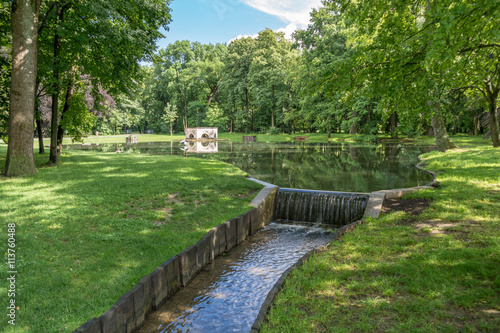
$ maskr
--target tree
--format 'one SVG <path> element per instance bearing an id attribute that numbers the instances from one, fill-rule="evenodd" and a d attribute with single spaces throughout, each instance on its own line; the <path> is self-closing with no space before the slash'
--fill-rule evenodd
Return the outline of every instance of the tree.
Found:
<path id="1" fill-rule="evenodd" d="M 242 127 L 244 126 L 246 132 L 250 131 L 248 126 L 251 118 L 250 107 L 250 80 L 249 75 L 253 57 L 256 46 L 256 40 L 250 37 L 234 40 L 228 47 L 228 54 L 225 60 L 225 66 L 223 72 L 223 79 L 221 85 L 222 89 L 226 92 L 229 103 L 235 109 L 241 106 L 245 112 L 245 119 L 243 122 Z"/>
<path id="2" fill-rule="evenodd" d="M 35 106 L 35 95 L 37 67 L 38 18 L 41 0 L 13 0 L 12 5 L 11 23 L 12 39 L 12 67 L 10 97 L 9 128 L 9 138 L 6 162 L 3 172 L 6 177 L 35 174 L 36 170 L 33 153 L 34 112 Z"/>
<path id="3" fill-rule="evenodd" d="M 73 89 L 72 85 L 85 75 L 93 90 L 103 89 L 111 94 L 130 93 L 133 85 L 132 76 L 138 76 L 140 72 L 139 61 L 151 59 L 156 48 L 156 40 L 162 36 L 158 30 L 162 27 L 166 29 L 170 19 L 169 0 L 100 0 L 96 1 L 56 0 L 47 3 L 42 13 L 41 35 L 40 66 L 43 70 L 38 78 L 52 95 L 52 112 L 51 143 L 49 163 L 54 164 L 58 163 L 57 143 L 62 137 L 62 127 L 58 125 L 62 115 L 59 109 L 59 94 L 69 94 Z M 84 108 L 77 108 L 82 112 L 90 112 Z M 72 119 L 83 119 L 86 117 L 78 117 Z M 70 109 L 62 107 L 64 112 Z"/>
<path id="4" fill-rule="evenodd" d="M 173 133 L 173 123 L 177 118 L 177 109 L 175 105 L 173 106 L 169 103 L 167 103 L 167 105 L 164 109 L 165 114 L 164 116 L 164 120 L 168 122 L 170 126 L 170 134 L 172 137 Z"/>
<path id="5" fill-rule="evenodd" d="M 249 71 L 249 78 L 251 83 L 254 102 L 261 112 L 264 119 L 270 119 L 271 128 L 275 128 L 277 116 L 282 121 L 284 115 L 280 112 L 283 108 L 283 102 L 287 93 L 291 89 L 286 83 L 286 79 L 288 72 L 288 64 L 293 61 L 293 53 L 291 49 L 292 44 L 284 38 L 284 33 L 280 32 L 273 32 L 270 28 L 260 32 L 257 38 L 256 48 Z"/>

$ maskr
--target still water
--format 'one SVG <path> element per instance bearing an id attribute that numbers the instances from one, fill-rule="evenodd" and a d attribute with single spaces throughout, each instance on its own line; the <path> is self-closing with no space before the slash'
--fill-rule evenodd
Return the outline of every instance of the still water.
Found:
<path id="1" fill-rule="evenodd" d="M 252 325 L 256 318 L 261 306 L 271 288 L 285 271 L 306 253 L 327 243 L 332 239 L 333 233 L 324 229 L 272 223 L 265 228 L 249 238 L 240 245 L 232 249 L 228 254 L 220 256 L 206 268 L 186 287 L 179 291 L 170 298 L 156 311 L 148 315 L 145 323 L 138 332 L 144 333 L 157 332 L 249 332 Z"/>
<path id="2" fill-rule="evenodd" d="M 386 189 L 410 187 L 427 184 L 432 180 L 432 176 L 415 168 L 420 154 L 434 150 L 432 146 L 421 146 L 398 144 L 360 145 L 340 143 L 321 143 L 293 142 L 281 143 L 217 141 L 213 142 L 191 142 L 186 144 L 178 142 L 157 142 L 133 144 L 67 145 L 66 149 L 78 149 L 111 152 L 161 154 L 169 154 L 220 160 L 231 164 L 247 172 L 255 178 L 283 187 L 291 188 L 336 191 L 367 192 Z"/>

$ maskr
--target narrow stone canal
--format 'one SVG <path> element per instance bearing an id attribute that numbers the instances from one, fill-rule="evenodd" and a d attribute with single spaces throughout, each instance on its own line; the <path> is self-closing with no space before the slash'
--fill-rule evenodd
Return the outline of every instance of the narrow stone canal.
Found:
<path id="1" fill-rule="evenodd" d="M 333 232 L 324 229 L 284 224 L 272 223 L 226 254 L 218 257 L 213 263 L 208 266 L 186 287 L 182 289 L 164 303 L 159 309 L 148 316 L 145 323 L 138 331 L 142 333 L 149 332 L 249 332 L 268 293 L 282 274 L 306 253 L 329 242 L 332 238 Z"/>

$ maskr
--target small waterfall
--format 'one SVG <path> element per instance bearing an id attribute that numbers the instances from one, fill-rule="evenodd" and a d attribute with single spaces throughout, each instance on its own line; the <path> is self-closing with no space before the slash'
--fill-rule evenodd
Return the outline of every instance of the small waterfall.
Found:
<path id="1" fill-rule="evenodd" d="M 369 196 L 365 194 L 360 194 L 336 192 L 330 192 L 312 191 L 292 189 L 279 189 L 275 198 L 274 221 L 281 221 L 308 222 L 335 225 L 346 225 L 361 218 L 368 202 Z"/>

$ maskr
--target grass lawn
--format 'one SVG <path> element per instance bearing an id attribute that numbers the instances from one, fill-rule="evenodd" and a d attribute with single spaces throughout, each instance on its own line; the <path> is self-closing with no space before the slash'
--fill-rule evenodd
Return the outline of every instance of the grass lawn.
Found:
<path id="1" fill-rule="evenodd" d="M 366 135 L 332 134 L 329 139 L 325 133 L 298 133 L 290 135 L 284 134 L 275 135 L 252 133 L 247 134 L 243 133 L 220 133 L 219 138 L 224 140 L 237 141 L 242 141 L 242 136 L 247 135 L 257 135 L 257 141 L 270 142 L 278 142 L 295 141 L 295 136 L 305 136 L 307 142 L 345 142 L 349 143 L 360 142 L 369 142 L 375 137 Z M 475 146 L 482 145 L 491 146 L 491 140 L 483 140 L 481 136 L 470 136 L 463 134 L 459 134 L 451 137 L 454 142 L 460 146 Z M 161 142 L 180 141 L 186 138 L 183 134 L 177 134 L 172 136 L 163 134 L 132 134 L 138 136 L 139 142 Z M 401 137 L 392 141 L 388 135 L 381 135 L 377 137 L 387 142 L 401 142 L 414 143 L 428 145 L 435 145 L 435 137 L 423 136 L 413 139 L 409 139 L 405 137 Z M 124 135 L 94 136 L 90 136 L 84 139 L 84 143 L 125 143 L 125 138 L 130 135 Z M 64 144 L 71 144 L 71 138 L 64 138 Z M 45 146 L 51 143 L 49 139 L 44 139 Z M 38 148 L 38 141 L 35 139 L 35 147 Z"/>
<path id="2" fill-rule="evenodd" d="M 404 199 L 421 199 L 431 204 L 418 216 L 404 211 L 393 211 L 383 215 L 378 219 L 369 219 L 365 224 L 333 243 L 329 249 L 314 256 L 299 269 L 292 273 L 274 302 L 262 332 L 500 332 L 500 150 L 496 148 L 472 148 L 450 151 L 446 153 L 433 152 L 423 156 L 428 162 L 427 169 L 437 171 L 440 185 L 437 189 L 421 191 Z"/>
<path id="3" fill-rule="evenodd" d="M 3 309 L 0 319 L 0 332 L 71 332 L 86 321 L 103 313 L 142 278 L 170 257 L 193 245 L 211 228 L 250 209 L 249 203 L 260 186 L 244 178 L 244 172 L 222 162 L 171 156 L 82 152 L 68 151 L 62 156 L 60 167 L 42 167 L 49 157 L 36 155 L 38 173 L 32 177 L 12 179 L 0 177 L 0 218 L 2 222 L 1 242 L 4 254 L 4 264 L 0 265 L 2 278 L 7 275 L 7 223 L 15 223 L 16 261 L 16 327 L 7 324 L 6 308 L 8 304 L 7 285 L 5 277 L 0 285 L 0 297 Z M 0 166 L 5 164 L 6 145 L 0 144 Z"/>

